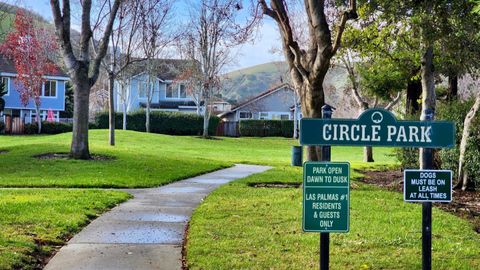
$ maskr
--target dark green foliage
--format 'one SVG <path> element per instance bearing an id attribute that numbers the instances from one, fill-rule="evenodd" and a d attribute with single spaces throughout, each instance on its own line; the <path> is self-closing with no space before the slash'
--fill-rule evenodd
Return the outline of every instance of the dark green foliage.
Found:
<path id="1" fill-rule="evenodd" d="M 241 120 L 239 126 L 240 136 L 255 137 L 293 137 L 293 120 Z"/>
<path id="2" fill-rule="evenodd" d="M 5 101 L 2 97 L 7 93 L 5 82 L 4 84 L 1 80 L 0 82 L 0 112 L 4 111 L 5 107 Z"/>
<path id="3" fill-rule="evenodd" d="M 66 89 L 65 98 L 65 110 L 60 112 L 60 117 L 63 118 L 72 118 L 73 116 L 74 97 L 73 96 L 73 87 L 71 83 L 70 82 L 66 82 L 65 89 Z"/>
<path id="4" fill-rule="evenodd" d="M 151 132 L 155 133 L 173 135 L 201 135 L 203 128 L 203 116 L 199 116 L 195 114 L 172 112 L 162 112 L 156 111 L 150 113 L 150 124 Z M 127 129 L 132 130 L 145 132 L 145 111 L 138 111 L 127 115 Z M 108 128 L 108 112 L 98 113 L 95 120 L 98 129 L 104 129 Z M 210 117 L 209 130 L 209 134 L 215 134 L 220 119 L 215 116 Z M 117 130 L 122 128 L 122 114 L 117 112 L 115 121 Z"/>
<path id="5" fill-rule="evenodd" d="M 72 131 L 72 124 L 56 122 L 42 122 L 42 128 L 41 133 L 44 134 L 58 134 Z M 31 123 L 33 124 L 25 124 L 25 134 L 37 134 L 38 132 L 38 128 L 36 123 Z"/>
<path id="6" fill-rule="evenodd" d="M 448 103 L 443 103 L 438 106 L 437 119 L 453 121 L 455 123 L 456 133 L 456 147 L 451 149 L 444 149 L 440 151 L 440 156 L 442 163 L 442 167 L 446 169 L 453 169 L 455 178 L 458 172 L 459 152 L 459 147 L 463 131 L 463 123 L 466 115 L 469 111 L 473 104 L 473 99 L 468 101 L 452 101 Z M 471 131 L 465 155 L 465 170 L 468 174 L 469 177 L 473 178 L 473 181 L 477 187 L 480 186 L 480 177 L 477 172 L 480 171 L 480 118 L 478 114 L 471 125 Z"/>
<path id="7" fill-rule="evenodd" d="M 4 122 L 0 120 L 0 134 L 3 134 L 5 129 L 5 123 Z"/>
<path id="8" fill-rule="evenodd" d="M 396 157 L 400 163 L 403 170 L 404 169 L 415 169 L 419 168 L 419 150 L 415 148 L 395 148 L 394 152 Z"/>

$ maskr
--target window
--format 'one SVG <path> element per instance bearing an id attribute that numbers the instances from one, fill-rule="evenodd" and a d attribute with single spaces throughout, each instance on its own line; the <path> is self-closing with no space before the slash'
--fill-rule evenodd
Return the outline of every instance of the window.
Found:
<path id="1" fill-rule="evenodd" d="M 268 112 L 261 112 L 259 118 L 261 119 L 259 120 L 264 120 L 269 119 L 269 115 Z"/>
<path id="2" fill-rule="evenodd" d="M 138 94 L 139 98 L 146 98 L 147 96 L 147 89 L 146 85 L 148 85 L 144 82 L 138 82 Z"/>
<path id="3" fill-rule="evenodd" d="M 166 98 L 176 98 L 178 94 L 174 90 L 174 88 L 172 84 L 167 84 L 166 87 Z"/>
<path id="4" fill-rule="evenodd" d="M 56 81 L 52 81 L 48 80 L 50 81 L 46 81 L 44 87 L 44 91 L 43 96 L 46 97 L 56 97 Z"/>
<path id="5" fill-rule="evenodd" d="M 281 120 L 289 120 L 290 118 L 291 117 L 287 114 L 283 114 L 280 116 Z"/>
<path id="6" fill-rule="evenodd" d="M 6 94 L 4 95 L 9 95 L 9 78 L 7 77 L 1 77 L 1 82 L 4 86 L 4 90 L 6 90 Z"/>
<path id="7" fill-rule="evenodd" d="M 182 84 L 180 84 L 179 87 L 180 94 L 180 98 L 186 98 L 187 96 L 186 86 Z"/>
<path id="8" fill-rule="evenodd" d="M 240 119 L 251 119 L 252 117 L 252 113 L 250 112 L 240 112 Z"/>

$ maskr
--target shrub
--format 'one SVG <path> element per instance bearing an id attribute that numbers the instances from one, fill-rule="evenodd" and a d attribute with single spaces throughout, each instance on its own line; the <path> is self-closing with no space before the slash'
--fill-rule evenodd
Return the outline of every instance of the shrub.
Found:
<path id="1" fill-rule="evenodd" d="M 73 128 L 72 124 L 63 123 L 57 122 L 42 122 L 42 128 L 41 133 L 44 134 L 56 134 L 68 132 L 71 132 Z"/>
<path id="2" fill-rule="evenodd" d="M 44 134 L 58 134 L 67 132 L 71 132 L 73 127 L 72 124 L 63 123 L 57 122 L 48 122 L 44 121 L 46 122 L 42 122 L 42 128 L 41 133 Z M 30 135 L 39 133 L 38 132 L 38 127 L 36 123 L 32 123 L 30 124 L 25 124 L 24 129 L 24 133 Z"/>
<path id="3" fill-rule="evenodd" d="M 5 123 L 2 121 L 0 121 L 0 134 L 3 134 L 5 130 Z"/>
<path id="4" fill-rule="evenodd" d="M 293 137 L 293 124 L 294 124 L 292 120 L 242 120 L 239 124 L 239 131 L 241 136 L 258 137 L 271 137 L 275 136 L 286 137 Z"/>
<path id="5" fill-rule="evenodd" d="M 155 133 L 173 135 L 198 135 L 202 134 L 203 128 L 203 116 L 199 116 L 195 114 L 175 112 L 165 112 L 155 111 L 150 113 L 150 124 L 151 132 Z M 130 130 L 141 131 L 145 132 L 145 124 L 146 120 L 144 110 L 127 114 L 127 129 Z M 108 112 L 102 112 L 96 115 L 95 121 L 98 128 L 104 129 L 108 128 Z M 209 134 L 214 135 L 220 119 L 215 116 L 211 116 L 209 124 Z M 115 124 L 116 129 L 122 129 L 122 113 L 116 113 Z"/>

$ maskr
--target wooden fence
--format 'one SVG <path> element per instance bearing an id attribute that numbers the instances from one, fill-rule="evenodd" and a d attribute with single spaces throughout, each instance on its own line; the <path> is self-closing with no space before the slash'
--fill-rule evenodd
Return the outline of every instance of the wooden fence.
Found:
<path id="1" fill-rule="evenodd" d="M 238 122 L 220 122 L 217 127 L 216 135 L 219 136 L 238 137 L 240 136 L 239 131 L 239 126 Z"/>

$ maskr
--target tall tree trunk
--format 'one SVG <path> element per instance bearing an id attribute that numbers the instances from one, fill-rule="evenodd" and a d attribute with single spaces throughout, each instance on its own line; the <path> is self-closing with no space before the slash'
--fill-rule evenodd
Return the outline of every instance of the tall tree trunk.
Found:
<path id="1" fill-rule="evenodd" d="M 123 109 L 122 107 L 123 115 L 123 121 L 122 128 L 123 130 L 127 130 L 127 105 L 125 101 L 123 103 Z"/>
<path id="2" fill-rule="evenodd" d="M 145 110 L 146 116 L 146 120 L 145 125 L 147 134 L 148 133 L 150 133 L 150 102 L 147 101 L 146 108 L 146 112 Z"/>
<path id="3" fill-rule="evenodd" d="M 471 128 L 474 119 L 477 113 L 480 108 L 480 95 L 478 95 L 474 104 L 466 116 L 464 120 L 463 130 L 462 137 L 460 145 L 460 150 L 458 170 L 457 181 L 455 188 L 460 188 L 465 191 L 469 186 L 468 174 L 465 170 L 465 157 L 468 141 L 470 136 Z"/>
<path id="4" fill-rule="evenodd" d="M 420 107 L 418 101 L 422 93 L 422 84 L 420 80 L 416 79 L 412 80 L 409 80 L 407 85 L 406 106 L 406 114 L 409 115 L 413 115 L 417 113 L 420 109 Z"/>
<path id="5" fill-rule="evenodd" d="M 303 88 L 304 98 L 300 101 L 302 101 L 302 114 L 307 117 L 314 118 L 322 118 L 322 108 L 325 104 L 325 100 L 323 86 L 320 84 L 315 87 L 308 82 L 304 82 L 303 86 L 300 86 Z M 307 157 L 309 161 L 320 161 L 322 158 L 322 150 L 321 146 L 307 146 Z M 324 78 L 326 71 L 322 77 Z M 323 84 L 323 79 L 321 81 Z"/>
<path id="6" fill-rule="evenodd" d="M 457 99 L 458 95 L 458 75 L 456 74 L 452 75 L 451 74 L 448 78 L 448 88 L 447 99 L 449 100 L 453 100 Z"/>
<path id="7" fill-rule="evenodd" d="M 203 130 L 203 136 L 204 138 L 208 138 L 209 136 L 209 126 L 210 112 L 208 108 L 209 102 L 209 98 L 207 97 L 205 97 L 204 102 L 204 108 L 205 106 L 204 113 Z"/>
<path id="8" fill-rule="evenodd" d="M 115 122 L 116 122 L 114 102 L 114 74 L 113 72 L 109 72 L 108 76 L 109 84 L 109 144 L 112 146 L 116 145 L 115 144 Z"/>
<path id="9" fill-rule="evenodd" d="M 364 149 L 364 162 L 374 162 L 373 155 L 373 150 L 372 146 L 365 146 Z"/>
<path id="10" fill-rule="evenodd" d="M 298 139 L 299 135 L 298 126 L 298 120 L 297 116 L 298 112 L 298 107 L 295 98 L 295 101 L 293 115 L 294 126 L 293 139 Z"/>
<path id="11" fill-rule="evenodd" d="M 422 66 L 421 71 L 422 93 L 422 111 L 421 120 L 426 121 L 427 117 L 426 113 L 429 109 L 435 112 L 436 104 L 435 81 L 434 80 L 433 52 L 433 45 L 428 44 L 422 57 L 421 64 Z M 424 158 L 422 158 L 425 151 L 431 151 L 431 149 L 420 148 L 420 168 L 425 169 L 431 169 L 426 166 Z M 433 159 L 431 163 L 433 164 Z"/>
<path id="12" fill-rule="evenodd" d="M 36 116 L 37 128 L 38 134 L 41 134 L 42 126 L 42 121 L 40 113 L 40 104 L 36 104 L 35 106 Z"/>
<path id="13" fill-rule="evenodd" d="M 74 93 L 74 101 L 73 124 L 72 142 L 71 146 L 70 155 L 75 159 L 90 159 L 89 145 L 88 141 L 89 107 L 90 82 L 87 77 L 82 79 L 73 79 Z M 89 72 L 83 72 L 79 71 L 77 75 L 87 75 Z"/>

